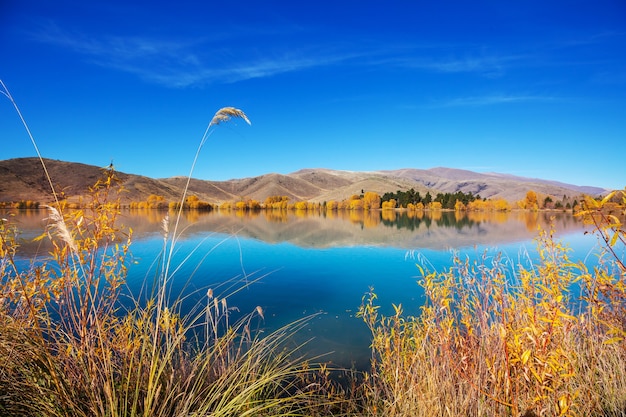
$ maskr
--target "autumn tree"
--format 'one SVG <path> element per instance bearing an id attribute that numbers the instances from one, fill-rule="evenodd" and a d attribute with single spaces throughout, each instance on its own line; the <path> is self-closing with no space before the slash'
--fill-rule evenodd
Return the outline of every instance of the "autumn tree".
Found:
<path id="1" fill-rule="evenodd" d="M 198 207 L 200 200 L 196 195 L 191 195 L 186 198 L 186 204 L 187 208 L 193 209 L 198 208 Z"/>
<path id="2" fill-rule="evenodd" d="M 524 209 L 534 210 L 538 210 L 538 201 L 536 192 L 532 190 L 529 190 L 526 194 L 525 199 L 520 202 L 519 201 L 519 206 Z"/>
<path id="3" fill-rule="evenodd" d="M 13 203 L 13 206 L 18 209 L 38 209 L 41 203 L 29 200 L 20 200 L 20 201 Z"/>
<path id="4" fill-rule="evenodd" d="M 133 202 L 129 202 L 129 208 L 134 209 L 168 209 L 170 205 L 166 200 L 164 196 L 154 194 L 150 194 L 145 201 Z"/>
<path id="5" fill-rule="evenodd" d="M 364 193 L 363 200 L 364 209 L 379 209 L 381 205 L 381 197 L 377 193 L 368 191 Z"/>
<path id="6" fill-rule="evenodd" d="M 287 209 L 288 205 L 289 197 L 287 196 L 269 196 L 265 199 L 264 206 L 265 208 L 274 209 L 278 209 L 282 210 Z"/>
<path id="7" fill-rule="evenodd" d="M 248 200 L 248 209 L 253 211 L 257 211 L 261 209 L 261 205 L 259 201 L 253 199 L 249 199 L 251 200 Z"/>
<path id="8" fill-rule="evenodd" d="M 303 201 L 299 201 L 294 204 L 294 209 L 297 210 L 303 210 L 301 211 L 307 210 L 308 204 L 307 206 L 307 202 Z"/>
<path id="9" fill-rule="evenodd" d="M 382 204 L 382 209 L 385 210 L 391 210 L 396 208 L 397 203 L 395 199 L 391 199 L 387 201 L 384 201 Z"/>
<path id="10" fill-rule="evenodd" d="M 510 211 L 511 209 L 510 205 L 509 205 L 508 201 L 507 201 L 503 199 L 497 199 L 493 201 L 495 211 Z"/>
<path id="11" fill-rule="evenodd" d="M 430 203 L 429 207 L 431 210 L 440 211 L 442 208 L 443 207 L 441 202 L 437 201 L 434 201 Z"/>
<path id="12" fill-rule="evenodd" d="M 195 210 L 209 210 L 213 208 L 211 204 L 207 202 L 200 200 L 199 197 L 195 196 L 196 195 L 192 195 L 186 198 L 184 209 L 185 208 Z"/>
<path id="13" fill-rule="evenodd" d="M 360 197 L 358 198 L 352 198 L 349 203 L 349 209 L 352 210 L 363 210 L 364 208 L 364 202 Z"/>

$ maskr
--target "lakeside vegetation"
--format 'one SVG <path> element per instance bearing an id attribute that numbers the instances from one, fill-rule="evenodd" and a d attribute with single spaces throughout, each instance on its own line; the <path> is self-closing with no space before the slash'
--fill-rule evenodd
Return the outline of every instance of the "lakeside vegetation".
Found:
<path id="1" fill-rule="evenodd" d="M 487 211 L 510 211 L 514 209 L 533 210 L 531 211 L 544 210 L 577 211 L 582 209 L 578 200 L 565 196 L 557 201 L 551 196 L 539 196 L 533 189 L 527 192 L 525 198 L 512 204 L 504 199 L 487 199 L 471 193 L 437 193 L 434 199 L 428 191 L 423 197 L 413 189 L 406 191 L 387 192 L 381 196 L 374 192 L 368 191 L 341 201 L 330 200 L 321 202 L 307 201 L 292 201 L 288 196 L 269 196 L 262 202 L 249 198 L 215 204 L 203 201 L 196 195 L 188 195 L 184 201 L 167 201 L 163 195 L 150 194 L 145 201 L 135 201 L 119 206 L 133 210 L 163 210 L 176 211 L 180 209 L 206 211 L 217 210 L 226 211 L 303 211 L 318 212 L 390 210 L 394 209 L 412 211 L 451 211 L 464 212 Z M 40 202 L 28 201 L 17 201 L 15 202 L 0 202 L 0 208 L 35 209 L 46 205 Z M 71 203 L 64 202 L 64 206 L 70 209 L 77 209 L 85 207 L 85 203 L 80 201 Z"/>
<path id="2" fill-rule="evenodd" d="M 130 303 L 122 303 L 133 232 L 116 226 L 119 204 L 107 200 L 111 189 L 116 186 L 114 172 L 107 172 L 104 180 L 96 184 L 90 208 L 60 211 L 50 206 L 50 225 L 42 239 L 51 239 L 54 248 L 50 261 L 19 268 L 16 257 L 18 231 L 8 218 L 0 222 L 0 376 L 0 413 L 19 415 L 163 415 L 309 415 L 313 416 L 498 415 L 623 415 L 626 408 L 626 291 L 623 255 L 626 243 L 620 215 L 626 207 L 626 194 L 615 193 L 600 201 L 588 198 L 581 213 L 608 245 L 605 256 L 593 271 L 568 259 L 568 249 L 547 230 L 537 237 L 540 262 L 511 267 L 503 259 L 486 256 L 474 264 L 457 255 L 445 271 L 431 271 L 419 261 L 420 281 L 428 300 L 418 317 L 406 317 L 399 305 L 392 316 L 380 315 L 375 290 L 365 296 L 359 314 L 372 331 L 372 363 L 369 372 L 339 371 L 303 359 L 301 350 L 286 348 L 290 335 L 306 326 L 306 318 L 268 336 L 253 331 L 265 312 L 259 307 L 234 324 L 230 322 L 228 297 L 206 288 L 205 301 L 188 313 L 182 312 L 180 294 L 169 294 L 167 257 L 173 222 L 164 216 L 162 267 L 150 292 Z"/>
<path id="3" fill-rule="evenodd" d="M 290 335 L 306 326 L 306 318 L 266 336 L 254 330 L 265 313 L 259 306 L 237 322 L 232 322 L 227 294 L 218 294 L 214 288 L 203 288 L 203 301 L 186 314 L 182 310 L 183 295 L 172 292 L 172 259 L 180 233 L 178 219 L 188 199 L 184 194 L 172 217 L 164 212 L 162 224 L 163 244 L 157 272 L 142 294 L 127 294 L 125 281 L 131 262 L 132 232 L 117 225 L 121 204 L 110 196 L 119 184 L 113 171 L 107 169 L 82 207 L 71 208 L 59 201 L 48 206 L 49 226 L 40 239 L 48 239 L 54 244 L 50 259 L 25 265 L 17 260 L 18 230 L 9 217 L 0 220 L 0 414 L 34 416 L 463 416 L 626 416 L 626 267 L 623 259 L 626 243 L 623 215 L 626 208 L 626 190 L 613 193 L 601 200 L 586 199 L 579 212 L 606 247 L 595 268 L 569 260 L 567 247 L 555 240 L 552 230 L 541 231 L 537 239 L 539 261 L 510 266 L 502 258 L 486 256 L 474 263 L 456 255 L 445 271 L 431 271 L 426 263 L 416 260 L 427 299 L 418 317 L 405 316 L 399 304 L 391 317 L 380 314 L 375 289 L 365 295 L 358 313 L 372 332 L 372 360 L 369 372 L 341 371 L 301 358 L 302 346 L 288 349 Z M 217 112 L 206 130 L 233 117 L 248 118 L 238 109 L 225 108 Z M 527 194 L 525 209 L 536 210 L 537 199 Z"/>

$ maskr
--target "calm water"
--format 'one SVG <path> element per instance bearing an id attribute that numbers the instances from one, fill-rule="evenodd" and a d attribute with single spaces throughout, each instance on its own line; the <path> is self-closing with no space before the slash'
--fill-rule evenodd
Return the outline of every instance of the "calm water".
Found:
<path id="1" fill-rule="evenodd" d="M 318 313 L 299 336 L 301 340 L 313 338 L 307 347 L 312 354 L 328 353 L 327 360 L 345 366 L 367 367 L 369 359 L 369 331 L 355 315 L 364 294 L 373 286 L 384 314 L 392 312 L 391 303 L 402 304 L 408 314 L 417 314 L 424 297 L 416 282 L 418 273 L 416 262 L 425 260 L 439 271 L 451 264 L 452 250 L 471 257 L 482 255 L 486 249 L 492 255 L 502 251 L 513 265 L 528 252 L 532 255 L 538 227 L 547 228 L 553 216 L 558 237 L 572 248 L 572 258 L 592 261 L 591 253 L 597 249 L 595 236 L 586 234 L 579 220 L 566 213 L 510 213 L 461 215 L 454 213 L 439 213 L 410 216 L 406 213 L 336 213 L 329 215 L 294 213 L 263 213 L 226 214 L 218 213 L 185 213 L 179 230 L 183 230 L 174 261 L 173 293 L 190 294 L 186 306 L 205 301 L 207 288 L 212 288 L 217 295 L 227 295 L 241 288 L 227 302 L 244 314 L 262 306 L 266 319 L 258 324 L 267 331 L 305 316 Z M 135 291 L 154 278 L 156 264 L 163 247 L 161 224 L 164 212 L 124 212 L 120 222 L 134 230 L 132 252 L 136 263 L 130 268 L 129 285 Z M 49 249 L 27 241 L 40 233 L 46 213 L 41 211 L 19 213 L 16 218 L 22 232 L 21 254 L 26 257 L 44 253 Z"/>

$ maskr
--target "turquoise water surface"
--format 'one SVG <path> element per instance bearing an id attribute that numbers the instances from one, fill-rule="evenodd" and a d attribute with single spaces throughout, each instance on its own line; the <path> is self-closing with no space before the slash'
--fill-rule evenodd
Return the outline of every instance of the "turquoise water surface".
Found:
<path id="1" fill-rule="evenodd" d="M 593 235 L 587 234 L 578 220 L 566 213 L 517 213 L 490 215 L 461 216 L 457 213 L 441 213 L 432 216 L 412 217 L 405 213 L 325 216 L 318 214 L 233 214 L 216 212 L 202 215 L 185 213 L 178 228 L 180 232 L 169 269 L 170 297 L 184 296 L 183 311 L 207 303 L 207 289 L 220 298 L 226 297 L 232 320 L 261 307 L 265 316 L 254 320 L 259 331 L 268 332 L 301 318 L 311 316 L 307 326 L 297 335 L 295 343 L 310 340 L 305 347 L 308 353 L 342 366 L 355 366 L 365 370 L 369 364 L 370 332 L 356 314 L 363 297 L 373 287 L 383 314 L 393 313 L 392 304 L 402 304 L 405 313 L 417 315 L 425 300 L 419 284 L 418 263 L 432 270 L 441 271 L 451 266 L 453 253 L 473 259 L 485 258 L 487 263 L 498 254 L 502 254 L 505 262 L 514 270 L 516 265 L 533 259 L 538 227 L 555 226 L 560 239 L 572 248 L 571 258 L 591 263 L 598 246 Z M 120 221 L 134 230 L 132 247 L 133 263 L 130 267 L 128 279 L 129 290 L 136 295 L 147 289 L 159 275 L 163 252 L 170 250 L 171 240 L 164 242 L 162 221 L 165 214 L 160 212 L 125 212 Z M 26 241 L 42 226 L 40 216 L 31 214 L 18 218 Z M 33 252 L 45 253 L 45 247 L 31 247 L 27 242 L 21 247 L 25 257 Z M 170 239 L 173 232 L 175 217 L 170 222 Z"/>

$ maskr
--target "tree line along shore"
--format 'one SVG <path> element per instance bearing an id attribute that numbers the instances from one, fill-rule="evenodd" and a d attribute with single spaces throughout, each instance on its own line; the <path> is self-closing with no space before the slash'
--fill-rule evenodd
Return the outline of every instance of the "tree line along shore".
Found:
<path id="1" fill-rule="evenodd" d="M 584 196 L 577 198 L 564 195 L 561 199 L 548 195 L 543 195 L 532 190 L 528 191 L 523 199 L 513 202 L 498 198 L 483 198 L 470 192 L 438 193 L 433 196 L 429 191 L 423 196 L 411 188 L 407 191 L 386 192 L 382 196 L 372 191 L 364 191 L 360 194 L 355 194 L 345 200 L 313 201 L 295 201 L 287 196 L 269 196 L 262 202 L 249 197 L 218 203 L 205 202 L 195 195 L 187 196 L 182 204 L 182 209 L 193 210 L 251 211 L 262 210 L 291 210 L 314 211 L 355 210 L 382 210 L 405 209 L 411 211 L 431 210 L 478 211 L 509 211 L 514 209 L 537 210 L 550 210 L 577 211 Z M 168 201 L 163 195 L 151 194 L 145 201 L 132 201 L 126 204 L 118 203 L 120 208 L 139 209 L 175 210 L 181 209 L 181 201 Z M 42 202 L 27 200 L 0 202 L 0 208 L 29 209 L 38 209 L 46 204 Z M 85 204 L 80 199 L 77 201 L 61 200 L 67 208 L 82 208 Z"/>

